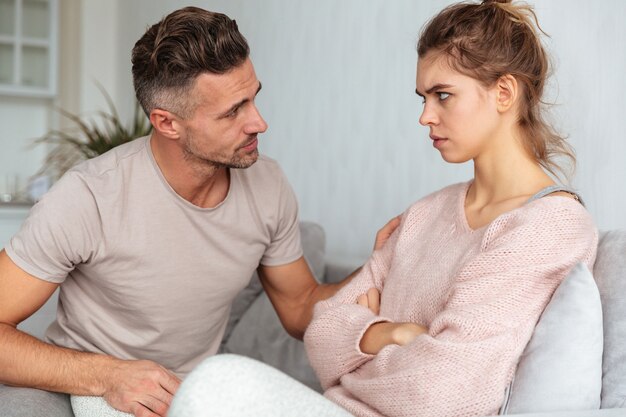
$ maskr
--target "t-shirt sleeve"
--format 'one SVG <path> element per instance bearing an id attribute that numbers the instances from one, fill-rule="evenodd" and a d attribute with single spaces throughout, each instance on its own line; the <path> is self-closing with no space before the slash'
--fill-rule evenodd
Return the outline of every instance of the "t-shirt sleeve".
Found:
<path id="1" fill-rule="evenodd" d="M 16 265 L 26 272 L 42 280 L 57 283 L 62 283 L 77 264 L 87 262 L 95 255 L 101 236 L 101 225 L 100 218 L 93 194 L 77 172 L 70 171 L 60 179 L 42 199 L 34 205 L 17 234 L 13 236 L 5 249 L 7 254 Z"/>
<path id="2" fill-rule="evenodd" d="M 279 168 L 279 184 L 277 200 L 278 205 L 277 212 L 276 226 L 272 232 L 271 240 L 262 258 L 260 264 L 268 266 L 274 266 L 283 265 L 294 261 L 298 259 L 303 255 L 299 225 L 298 210 L 298 206 L 296 197 L 283 172 Z"/>

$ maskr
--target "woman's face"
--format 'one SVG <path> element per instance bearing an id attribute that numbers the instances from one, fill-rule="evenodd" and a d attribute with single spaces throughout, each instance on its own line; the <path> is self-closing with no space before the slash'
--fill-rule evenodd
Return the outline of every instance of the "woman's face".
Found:
<path id="1" fill-rule="evenodd" d="M 419 120 L 421 124 L 430 128 L 430 137 L 433 141 L 433 146 L 438 149 L 445 161 L 455 163 L 465 162 L 489 151 L 502 126 L 498 114 L 496 95 L 496 90 L 483 87 L 477 80 L 456 71 L 447 64 L 447 59 L 442 53 L 430 52 L 418 60 L 416 79 L 416 93 L 423 98 L 423 110 Z"/>

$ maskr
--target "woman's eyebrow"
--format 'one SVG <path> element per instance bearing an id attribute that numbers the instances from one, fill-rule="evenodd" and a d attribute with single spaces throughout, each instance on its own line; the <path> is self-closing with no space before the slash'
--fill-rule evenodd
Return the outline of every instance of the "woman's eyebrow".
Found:
<path id="1" fill-rule="evenodd" d="M 441 89 L 445 89 L 453 87 L 452 85 L 448 84 L 438 83 L 426 90 L 426 94 L 430 94 L 435 91 Z M 419 96 L 424 98 L 424 94 L 420 93 L 416 87 L 415 93 Z"/>

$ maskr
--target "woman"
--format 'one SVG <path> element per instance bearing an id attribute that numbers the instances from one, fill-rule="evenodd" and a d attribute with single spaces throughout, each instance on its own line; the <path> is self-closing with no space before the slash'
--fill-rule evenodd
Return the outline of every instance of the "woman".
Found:
<path id="1" fill-rule="evenodd" d="M 429 22 L 419 38 L 416 91 L 425 104 L 419 122 L 430 128 L 430 139 L 445 161 L 455 163 L 474 161 L 474 178 L 470 182 L 449 186 L 415 203 L 402 215 L 400 225 L 383 248 L 375 252 L 359 274 L 332 298 L 318 304 L 304 340 L 312 364 L 329 398 L 356 416 L 475 416 L 497 413 L 520 356 L 533 331 L 535 323 L 562 279 L 578 262 L 593 266 L 598 237 L 592 219 L 574 193 L 556 184 L 549 174 L 559 170 L 552 157 L 559 155 L 574 158 L 567 144 L 542 118 L 541 99 L 548 71 L 548 59 L 538 37 L 535 14 L 530 7 L 505 1 L 488 0 L 478 4 L 456 4 L 445 9 Z M 304 415 L 312 407 L 323 407 L 323 401 L 309 398 L 293 415 Z M 265 388 L 271 392 L 293 386 L 288 384 L 280 387 L 267 383 Z M 256 405 L 260 407 L 278 401 L 260 397 Z M 342 414 L 330 406 L 324 415 Z M 179 407 L 175 398 L 172 411 Z M 299 400 L 289 403 L 295 408 Z"/>

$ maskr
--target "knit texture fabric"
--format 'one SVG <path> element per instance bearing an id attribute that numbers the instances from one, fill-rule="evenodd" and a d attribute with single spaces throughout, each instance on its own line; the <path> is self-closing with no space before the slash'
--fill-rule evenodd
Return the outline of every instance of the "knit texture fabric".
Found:
<path id="1" fill-rule="evenodd" d="M 574 199 L 561 196 L 548 196 L 501 215 L 484 227 L 474 230 L 467 223 L 464 210 L 465 198 L 470 182 L 450 186 L 417 202 L 404 213 L 400 225 L 383 248 L 373 253 L 358 275 L 332 298 L 316 305 L 313 319 L 306 332 L 304 339 L 308 355 L 328 398 L 338 403 L 357 416 L 476 416 L 497 414 L 504 398 L 504 392 L 515 371 L 516 365 L 540 315 L 560 282 L 579 261 L 591 268 L 596 257 L 597 231 L 590 216 L 583 206 Z M 359 347 L 360 339 L 371 324 L 384 321 L 417 323 L 429 329 L 406 346 L 388 345 L 376 355 L 364 354 Z M 380 316 L 357 304 L 357 297 L 374 286 L 381 292 Z"/>

